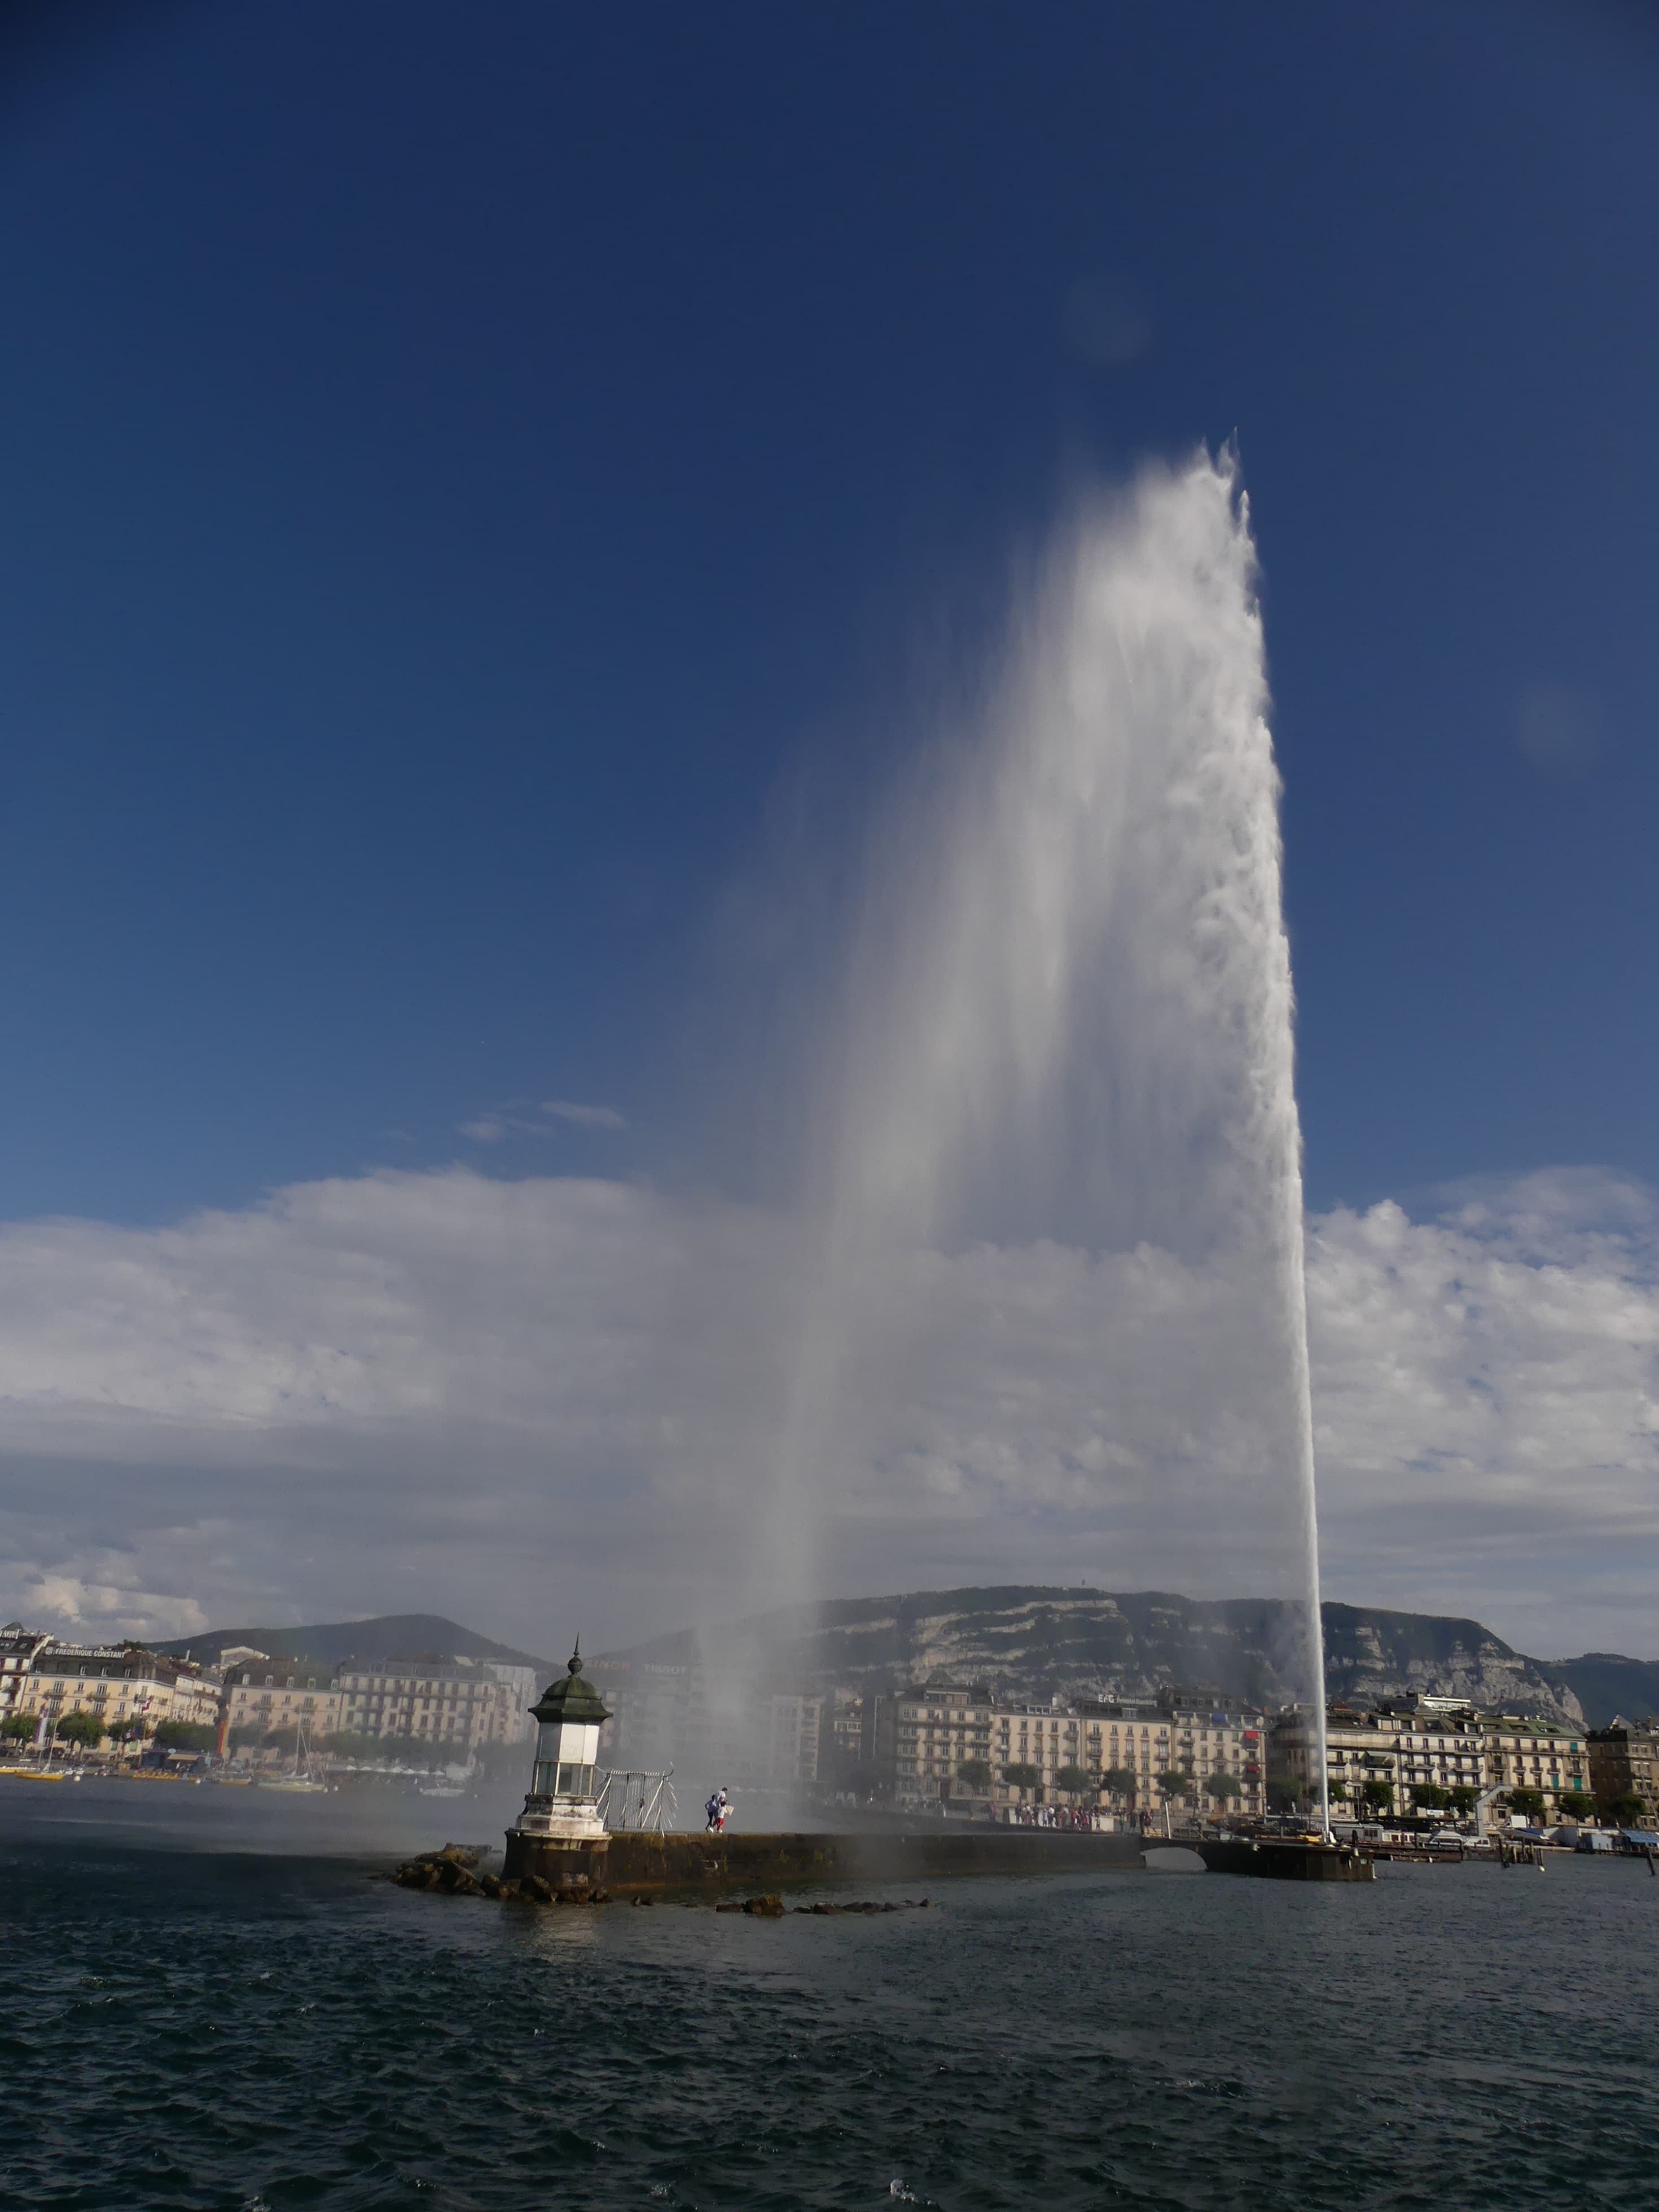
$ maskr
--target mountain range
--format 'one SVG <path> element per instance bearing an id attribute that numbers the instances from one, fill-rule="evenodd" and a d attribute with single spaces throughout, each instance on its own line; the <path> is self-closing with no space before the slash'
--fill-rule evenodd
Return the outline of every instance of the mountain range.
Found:
<path id="1" fill-rule="evenodd" d="M 530 1667 L 544 1676 L 556 1672 L 551 1662 L 489 1638 L 440 1615 L 413 1614 L 367 1618 L 350 1621 L 285 1628 L 252 1626 L 204 1632 L 152 1647 L 160 1653 L 216 1664 L 225 1649 L 246 1645 L 282 1662 L 309 1660 L 333 1668 L 353 1657 L 466 1656 Z"/>
<path id="2" fill-rule="evenodd" d="M 592 1664 L 596 1680 L 619 1679 L 647 1664 L 716 1666 L 780 1689 L 881 1691 L 939 1673 L 989 1681 L 1003 1694 L 1021 1698 L 1139 1696 L 1179 1680 L 1272 1707 L 1295 1696 L 1298 1609 L 1282 1599 L 1194 1600 L 1173 1592 L 1111 1593 L 1083 1586 L 1013 1585 L 824 1601 L 757 1615 L 708 1632 L 684 1631 L 600 1656 Z M 1522 1655 L 1475 1620 L 1328 1603 L 1322 1608 L 1328 1694 L 1358 1704 L 1421 1691 L 1603 1727 L 1615 1717 L 1659 1712 L 1659 1663 L 1600 1652 L 1553 1662 Z M 251 1627 L 210 1632 L 156 1648 L 212 1660 L 226 1647 L 246 1644 L 282 1660 L 311 1658 L 333 1667 L 351 1656 L 465 1656 L 532 1667 L 546 1678 L 563 1667 L 434 1615 L 411 1614 L 284 1629 Z"/>

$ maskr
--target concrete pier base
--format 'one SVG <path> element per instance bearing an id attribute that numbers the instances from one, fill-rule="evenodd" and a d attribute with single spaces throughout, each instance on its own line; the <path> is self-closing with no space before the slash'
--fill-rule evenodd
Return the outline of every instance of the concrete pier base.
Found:
<path id="1" fill-rule="evenodd" d="M 571 1799 L 532 1794 L 518 1821 L 506 1833 L 504 1878 L 519 1880 L 538 1874 L 557 1887 L 602 1883 L 611 1839 L 592 1798 Z"/>
<path id="2" fill-rule="evenodd" d="M 586 1885 L 602 1887 L 607 1884 L 611 1838 L 579 1838 L 554 1836 L 515 1828 L 507 1831 L 502 1878 L 517 1881 L 538 1875 L 557 1888 Z"/>

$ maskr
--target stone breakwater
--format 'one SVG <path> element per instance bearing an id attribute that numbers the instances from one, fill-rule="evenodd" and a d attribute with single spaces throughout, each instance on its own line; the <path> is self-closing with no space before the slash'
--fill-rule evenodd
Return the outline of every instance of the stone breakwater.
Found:
<path id="1" fill-rule="evenodd" d="M 473 1847 L 453 1846 L 399 1865 L 392 1879 L 403 1887 L 443 1893 L 545 1905 L 597 1906 L 623 1901 L 610 1889 L 580 1875 L 560 1886 L 536 1875 L 510 1879 L 481 1870 L 482 1851 Z M 919 1900 L 825 1902 L 794 1905 L 793 1912 L 812 1917 L 874 1915 L 931 1908 L 932 1900 L 925 1896 Z M 781 1895 L 775 1893 L 717 1902 L 715 1911 L 779 1919 L 789 1910 Z M 659 1899 L 643 1891 L 625 1899 L 636 1907 L 653 1907 Z M 679 1901 L 690 1904 L 698 1900 L 687 1895 Z"/>
<path id="2" fill-rule="evenodd" d="M 750 1888 L 765 1891 L 805 1882 L 915 1882 L 959 1875 L 1053 1873 L 1140 1866 L 1141 1839 L 1136 1836 L 987 1827 L 912 1832 L 772 1832 L 729 1834 L 618 1832 L 588 1850 L 560 1850 L 538 1838 L 508 1832 L 503 1876 L 520 1882 L 533 1875 L 562 1889 L 584 1884 L 629 1893 Z"/>
<path id="3" fill-rule="evenodd" d="M 1133 1835 L 966 1826 L 916 1832 L 781 1832 L 729 1835 L 620 1832 L 579 1850 L 562 1850 L 539 1838 L 511 1832 L 501 1875 L 483 1872 L 483 1848 L 454 1845 L 407 1863 L 393 1877 L 404 1886 L 458 1893 L 572 1903 L 606 1901 L 614 1897 L 708 1894 L 744 1890 L 766 1894 L 800 1884 L 909 1883 L 973 1875 L 1030 1875 L 1142 1868 L 1144 1848 L 1164 1848 L 1162 1839 Z M 1188 1845 L 1215 1872 L 1283 1879 L 1364 1881 L 1372 1879 L 1370 1863 L 1351 1850 L 1305 1844 L 1214 1839 Z"/>

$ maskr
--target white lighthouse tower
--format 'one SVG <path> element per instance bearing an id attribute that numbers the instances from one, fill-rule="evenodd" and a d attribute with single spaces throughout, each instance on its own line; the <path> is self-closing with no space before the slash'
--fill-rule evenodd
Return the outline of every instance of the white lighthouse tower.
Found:
<path id="1" fill-rule="evenodd" d="M 608 1848 L 608 1833 L 598 1808 L 596 1766 L 600 1727 L 611 1716 L 597 1692 L 582 1675 L 579 1638 L 564 1677 L 550 1685 L 531 1712 L 538 1725 L 532 1785 L 519 1820 L 507 1833 L 506 1873 L 510 1875 L 543 1870 L 556 1880 L 562 1871 L 556 1854 L 580 1855 L 567 1863 L 570 1874 L 588 1870 L 592 1857 Z"/>

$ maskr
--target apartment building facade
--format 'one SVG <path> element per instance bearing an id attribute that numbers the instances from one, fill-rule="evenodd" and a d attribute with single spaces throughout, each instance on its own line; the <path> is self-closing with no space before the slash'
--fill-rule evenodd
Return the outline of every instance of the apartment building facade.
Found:
<path id="1" fill-rule="evenodd" d="M 1257 1818 L 1266 1810 L 1267 1757 L 1266 1716 L 1258 1709 L 1224 1699 L 1210 1690 L 1171 1690 L 1150 1711 L 1168 1720 L 1171 1770 L 1189 1778 L 1185 1803 L 1200 1812 L 1211 1807 Z M 1103 1708 L 1109 1720 L 1122 1713 L 1126 1723 L 1124 1742 L 1128 1741 L 1128 1726 L 1133 1726 L 1138 1784 L 1145 1775 L 1149 1718 L 1146 1707 Z M 1118 1763 L 1111 1755 L 1120 1739 L 1109 1733 L 1103 1747 L 1108 1768 Z"/>
<path id="2" fill-rule="evenodd" d="M 103 1722 L 108 1735 L 137 1722 L 148 1732 L 167 1719 L 211 1726 L 218 1715 L 222 1686 L 218 1670 L 189 1661 L 156 1655 L 136 1645 L 89 1646 L 70 1644 L 9 1624 L 0 1634 L 0 1716 L 21 1713 L 46 1724 L 48 1735 L 70 1712 L 84 1712 Z"/>
<path id="3" fill-rule="evenodd" d="M 266 1734 L 284 1735 L 301 1727 L 313 1745 L 340 1731 L 343 1698 L 327 1670 L 268 1662 L 263 1655 L 243 1653 L 242 1661 L 226 1681 L 220 1744 L 231 1751 L 257 1750 Z"/>
<path id="4" fill-rule="evenodd" d="M 226 1723 L 230 1743 L 302 1726 L 313 1742 L 335 1735 L 358 1735 L 389 1744 L 407 1742 L 444 1751 L 463 1762 L 486 1743 L 510 1744 L 528 1739 L 532 1728 L 527 1711 L 536 1695 L 533 1669 L 459 1657 L 368 1658 L 345 1662 L 337 1671 L 301 1662 L 276 1662 L 250 1651 L 240 1652 L 226 1686 Z"/>
<path id="5" fill-rule="evenodd" d="M 613 1768 L 677 1772 L 700 1791 L 704 1786 L 777 1787 L 817 1781 L 820 1773 L 827 1733 L 823 1698 L 796 1691 L 767 1692 L 726 1676 L 711 1677 L 697 1662 L 599 1661 L 587 1669 L 612 1714 L 600 1731 L 599 1759 Z"/>
<path id="6" fill-rule="evenodd" d="M 1583 1729 L 1533 1717 L 1483 1713 L 1453 1699 L 1423 1697 L 1362 1711 L 1335 1703 L 1327 1710 L 1326 1747 L 1332 1808 L 1358 1816 L 1369 1808 L 1407 1812 L 1425 1789 L 1468 1791 L 1477 1798 L 1522 1790 L 1537 1794 L 1548 1820 L 1565 1818 L 1559 1799 L 1590 1789 L 1587 1734 Z M 1281 1715 L 1272 1730 L 1273 1779 L 1305 1810 L 1317 1804 L 1316 1735 L 1310 1714 L 1299 1711 Z"/>
<path id="7" fill-rule="evenodd" d="M 18 1700 L 25 1678 L 33 1672 L 36 1658 L 53 1641 L 48 1633 L 26 1629 L 21 1623 L 13 1621 L 0 1628 L 0 1719 L 19 1709 Z"/>
<path id="8" fill-rule="evenodd" d="M 1468 1708 L 1448 1705 L 1427 1711 L 1418 1705 L 1365 1711 L 1338 1704 L 1327 1710 L 1326 1748 L 1332 1808 L 1355 1815 L 1390 1802 L 1396 1810 L 1408 1810 L 1412 1790 L 1431 1784 L 1446 1790 L 1466 1788 L 1479 1795 L 1486 1786 L 1486 1740 Z M 1316 1735 L 1311 1713 L 1297 1711 L 1279 1715 L 1272 1732 L 1273 1778 L 1295 1803 L 1310 1811 L 1318 1804 Z"/>
<path id="9" fill-rule="evenodd" d="M 959 1771 L 964 1765 L 992 1761 L 995 1697 L 988 1684 L 963 1685 L 937 1677 L 928 1684 L 873 1698 L 873 1729 L 871 1754 L 877 1787 L 897 1806 L 917 1806 L 940 1799 L 987 1797 L 989 1792 L 965 1781 Z"/>
<path id="10" fill-rule="evenodd" d="M 866 1732 L 872 1723 L 872 1700 L 855 1692 L 840 1690 L 825 1700 L 821 1723 L 822 1730 L 819 1774 L 841 1782 L 857 1782 L 866 1755 Z"/>
<path id="11" fill-rule="evenodd" d="M 1634 1723 L 1618 1715 L 1606 1729 L 1590 1731 L 1588 1737 L 1591 1791 L 1599 1805 L 1610 1805 L 1620 1798 L 1633 1796 L 1643 1800 L 1649 1820 L 1659 1815 L 1659 1721 L 1650 1719 Z"/>
<path id="12" fill-rule="evenodd" d="M 459 1657 L 448 1659 L 389 1659 L 348 1662 L 339 1672 L 343 1732 L 387 1739 L 404 1739 L 447 1748 L 461 1758 L 488 1744 L 511 1744 L 527 1741 L 534 1729 L 528 1712 L 538 1692 L 532 1668 Z"/>
<path id="13" fill-rule="evenodd" d="M 998 1699 L 988 1686 L 935 1681 L 875 1700 L 872 1763 L 878 1783 L 899 1806 L 961 1800 L 997 1808 L 1054 1802 L 1098 1807 L 1115 1801 L 1140 1813 L 1231 1811 L 1254 1816 L 1266 1808 L 1265 1717 L 1206 1692 L 1170 1692 L 1158 1702 L 1030 1703 Z"/>
<path id="14" fill-rule="evenodd" d="M 1493 1715 L 1478 1717 L 1485 1746 L 1486 1784 L 1506 1794 L 1523 1789 L 1543 1800 L 1543 1819 L 1555 1822 L 1569 1817 L 1559 1801 L 1564 1796 L 1590 1796 L 1591 1774 L 1587 1730 L 1526 1716 Z"/>

